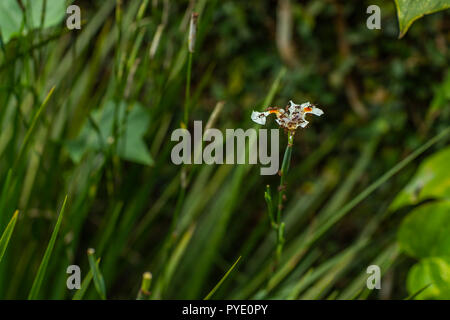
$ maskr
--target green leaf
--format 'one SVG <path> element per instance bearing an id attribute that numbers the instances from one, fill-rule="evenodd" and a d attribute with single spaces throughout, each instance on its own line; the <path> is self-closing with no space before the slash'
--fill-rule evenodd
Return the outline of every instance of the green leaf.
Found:
<path id="1" fill-rule="evenodd" d="M 29 127 L 27 131 L 24 139 L 20 148 L 17 156 L 14 163 L 12 170 L 14 172 L 16 171 L 18 166 L 24 155 L 29 143 L 34 135 L 36 128 L 36 126 L 47 106 L 49 101 L 53 94 L 55 89 L 55 86 L 53 86 L 35 114 Z"/>
<path id="2" fill-rule="evenodd" d="M 89 151 L 101 151 L 105 152 L 112 147 L 114 140 L 114 122 L 116 117 L 118 129 L 118 138 L 117 147 L 115 151 L 118 156 L 125 160 L 147 165 L 153 165 L 153 160 L 143 138 L 148 129 L 150 122 L 150 117 L 146 109 L 137 103 L 129 105 L 122 101 L 117 107 L 115 102 L 109 100 L 102 109 L 92 111 L 89 118 L 79 135 L 76 139 L 68 142 L 68 150 L 71 157 L 74 162 L 79 162 L 85 153 Z"/>
<path id="3" fill-rule="evenodd" d="M 48 265 L 56 240 L 60 227 L 64 213 L 67 200 L 67 196 L 66 196 L 63 203 L 55 226 L 50 240 L 39 268 L 28 297 L 28 300 L 33 300 L 38 299 L 38 295 L 45 275 Z"/>
<path id="4" fill-rule="evenodd" d="M 414 299 L 428 299 L 432 298 L 437 299 L 450 299 L 450 258 L 431 257 L 422 260 L 411 268 L 408 274 L 407 281 L 407 287 L 408 291 L 411 295 L 417 293 Z M 418 294 L 419 291 L 429 285 L 430 286 Z"/>
<path id="5" fill-rule="evenodd" d="M 6 223 L 7 216 L 4 212 L 6 207 L 7 201 L 8 192 L 10 191 L 10 187 L 12 178 L 12 169 L 9 169 L 6 178 L 5 182 L 3 184 L 2 191 L 0 195 L 0 230 L 3 230 L 4 226 Z"/>
<path id="6" fill-rule="evenodd" d="M 393 202 L 390 209 L 395 210 L 403 206 L 416 204 L 426 199 L 434 198 L 439 199 L 450 198 L 450 175 L 448 175 L 448 163 L 450 163 L 450 146 L 430 156 L 422 162 L 413 178 L 397 196 Z"/>
<path id="7" fill-rule="evenodd" d="M 413 22 L 427 14 L 429 14 L 449 8 L 450 8 L 450 0 L 395 0 L 399 22 L 399 26 L 400 32 L 399 38 L 403 37 Z"/>
<path id="8" fill-rule="evenodd" d="M 4 0 L 0 2 L 0 31 L 2 35 L 3 40 L 6 44 L 10 38 L 16 34 L 20 33 L 22 23 L 23 19 L 22 16 L 22 12 L 17 2 L 13 0 Z"/>
<path id="9" fill-rule="evenodd" d="M 221 279 L 216 285 L 208 294 L 204 299 L 205 300 L 209 300 L 211 297 L 218 289 L 227 278 L 232 271 L 240 260 L 241 258 L 241 256 L 239 256 L 237 260 L 235 262 Z"/>
<path id="10" fill-rule="evenodd" d="M 439 110 L 439 109 L 443 109 L 447 107 L 450 100 L 450 69 L 448 69 L 443 81 L 437 89 L 430 106 L 430 113 L 435 112 Z"/>
<path id="11" fill-rule="evenodd" d="M 398 235 L 398 239 L 400 247 L 411 256 L 421 258 L 436 256 L 443 256 L 450 257 L 450 224 L 450 201 L 441 201 L 423 205 L 412 211 L 403 221 L 400 227 Z"/>
<path id="12" fill-rule="evenodd" d="M 12 38 L 18 36 L 27 34 L 30 30 L 35 29 L 41 26 L 41 21 L 43 14 L 43 4 L 44 0 L 26 0 L 21 2 L 24 4 L 27 20 L 25 25 L 24 15 L 22 10 L 19 5 L 17 0 L 0 0 L 0 29 L 4 42 L 7 43 Z M 68 4 L 68 2 L 64 0 L 46 0 L 45 15 L 43 22 L 43 27 L 46 28 L 54 26 L 61 22 L 65 15 Z"/>
<path id="13" fill-rule="evenodd" d="M 0 263 L 7 248 L 8 244 L 13 232 L 17 219 L 18 215 L 18 211 L 16 211 L 5 229 L 0 239 Z"/>
<path id="14" fill-rule="evenodd" d="M 101 299 L 106 300 L 106 287 L 103 276 L 99 268 L 99 266 L 95 261 L 95 250 L 91 248 L 87 251 L 90 269 L 92 273 L 95 287 L 97 291 L 101 298 Z"/>
<path id="15" fill-rule="evenodd" d="M 81 300 L 84 296 L 92 280 L 93 276 L 92 272 L 90 269 L 89 271 L 83 280 L 81 284 L 81 288 L 75 293 L 72 299 L 73 300 Z M 96 265 L 98 266 L 100 262 L 100 257 L 98 260 L 97 258 Z"/>

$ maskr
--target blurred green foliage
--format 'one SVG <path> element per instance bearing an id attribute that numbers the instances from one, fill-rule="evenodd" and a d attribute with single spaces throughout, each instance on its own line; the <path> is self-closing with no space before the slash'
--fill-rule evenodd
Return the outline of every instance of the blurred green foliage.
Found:
<path id="1" fill-rule="evenodd" d="M 450 148 L 446 148 L 430 156 L 422 162 L 416 173 L 412 179 L 398 195 L 391 205 L 391 209 L 394 210 L 403 206 L 417 204 L 428 199 L 446 199 L 450 198 L 450 180 L 447 174 L 448 170 L 447 165 L 450 161 Z"/>
<path id="2" fill-rule="evenodd" d="M 450 195 L 450 180 L 447 165 L 449 160 L 450 148 L 447 147 L 424 160 L 411 180 L 397 196 L 390 208 L 394 210 L 403 206 L 421 204 L 427 199 L 433 202 L 420 205 L 415 208 L 406 216 L 401 225 L 398 234 L 398 240 L 401 248 L 411 256 L 422 260 L 412 267 L 408 275 L 408 290 L 412 295 L 425 286 L 430 286 L 415 298 L 429 298 L 448 299 L 450 282 L 447 260 L 450 256 L 450 239 L 448 231 L 450 227 L 450 204 L 448 200 Z"/>
<path id="3" fill-rule="evenodd" d="M 120 157 L 126 160 L 132 161 L 146 165 L 152 165 L 153 161 L 147 147 L 142 139 L 148 129 L 150 121 L 148 113 L 143 106 L 137 104 L 127 106 L 125 102 L 120 103 L 115 114 L 115 102 L 109 101 L 102 110 L 94 109 L 89 116 L 89 120 L 85 125 L 77 138 L 68 142 L 68 150 L 71 157 L 75 162 L 79 162 L 85 153 L 89 151 L 115 152 Z M 116 121 L 117 123 L 117 129 L 113 128 Z M 114 136 L 117 136 L 117 142 L 114 141 Z M 115 135 L 114 130 L 118 131 Z"/>
<path id="4" fill-rule="evenodd" d="M 416 296 L 417 299 L 439 299 L 448 300 L 450 296 L 450 285 L 449 287 L 450 279 L 449 275 L 450 273 L 450 260 L 446 257 L 430 257 L 422 260 L 411 268 L 407 282 L 408 290 L 411 292 L 417 292 L 421 289 L 426 287 L 427 288 Z"/>
<path id="5" fill-rule="evenodd" d="M 450 250 L 449 246 L 450 240 L 450 235 L 445 232 L 450 226 L 450 217 L 449 213 L 450 207 L 448 201 L 442 201 L 420 206 L 411 212 L 403 222 L 399 230 L 399 240 L 401 245 L 406 252 L 412 256 L 419 258 L 423 258 L 433 256 L 450 256 Z"/>

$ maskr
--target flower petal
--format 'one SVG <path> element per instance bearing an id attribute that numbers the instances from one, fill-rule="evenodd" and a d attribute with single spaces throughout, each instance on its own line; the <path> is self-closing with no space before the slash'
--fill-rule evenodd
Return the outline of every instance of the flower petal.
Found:
<path id="1" fill-rule="evenodd" d="M 305 114 L 310 113 L 315 114 L 313 115 L 321 116 L 324 112 L 319 108 L 318 108 L 309 102 L 305 102 L 307 103 L 303 103 L 301 106 L 302 109 Z"/>
<path id="2" fill-rule="evenodd" d="M 282 127 L 284 126 L 283 120 L 282 122 L 280 119 L 276 118 L 275 120 L 278 125 Z"/>
<path id="3" fill-rule="evenodd" d="M 291 100 L 289 101 L 290 105 L 288 109 L 291 114 L 295 112 L 295 111 L 299 111 L 300 109 L 299 110 L 300 105 L 296 104 Z"/>
<path id="4" fill-rule="evenodd" d="M 313 111 L 309 112 L 315 115 L 320 116 L 325 113 L 323 111 L 322 109 L 321 111 L 321 109 L 314 106 L 313 106 L 312 110 Z"/>
<path id="5" fill-rule="evenodd" d="M 252 121 L 253 121 L 258 124 L 263 125 L 265 125 L 266 121 L 266 118 L 269 114 L 269 112 L 261 112 L 253 111 L 251 117 Z"/>
<path id="6" fill-rule="evenodd" d="M 309 122 L 305 120 L 306 121 L 301 122 L 299 125 L 300 127 L 305 128 L 308 124 Z"/>

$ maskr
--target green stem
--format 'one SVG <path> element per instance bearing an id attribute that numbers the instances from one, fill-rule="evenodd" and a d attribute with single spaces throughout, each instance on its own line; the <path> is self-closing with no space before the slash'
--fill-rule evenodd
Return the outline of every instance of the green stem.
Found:
<path id="1" fill-rule="evenodd" d="M 281 169 L 279 174 L 280 174 L 279 196 L 278 200 L 277 215 L 276 221 L 278 225 L 280 223 L 282 208 L 283 197 L 285 194 L 285 177 L 289 169 L 290 162 L 292 151 L 293 137 L 293 133 L 289 132 L 288 140 L 288 144 L 285 151 L 284 155 Z"/>
<path id="2" fill-rule="evenodd" d="M 282 166 L 280 172 L 280 184 L 278 190 L 278 202 L 276 220 L 276 229 L 275 227 L 277 243 L 276 250 L 276 259 L 275 263 L 277 264 L 281 256 L 282 251 L 284 242 L 284 223 L 281 222 L 281 216 L 283 207 L 283 203 L 286 191 L 285 178 L 287 174 L 289 169 L 292 151 L 294 132 L 290 131 L 288 134 L 288 144 L 285 151 L 283 159 Z"/>
<path id="3" fill-rule="evenodd" d="M 266 188 L 265 194 L 264 194 L 267 205 L 269 218 L 271 227 L 275 229 L 277 228 L 277 224 L 276 224 L 273 212 L 273 206 L 272 201 L 271 190 L 269 185 L 267 185 Z"/>

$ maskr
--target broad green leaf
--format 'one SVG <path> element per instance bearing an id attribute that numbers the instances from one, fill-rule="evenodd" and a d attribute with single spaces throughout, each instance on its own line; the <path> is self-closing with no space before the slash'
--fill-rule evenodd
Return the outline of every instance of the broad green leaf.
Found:
<path id="1" fill-rule="evenodd" d="M 44 0 L 23 0 L 22 2 L 24 5 L 26 13 L 26 24 L 25 21 L 23 12 L 19 5 L 17 0 L 0 0 L 0 29 L 3 40 L 6 44 L 13 37 L 26 34 L 28 32 L 41 26 L 41 21 L 43 14 L 43 6 Z M 43 22 L 43 27 L 45 28 L 54 26 L 61 22 L 65 15 L 67 7 L 72 1 L 60 0 L 46 0 L 45 15 Z"/>
<path id="2" fill-rule="evenodd" d="M 66 196 L 62 205 L 58 218 L 48 245 L 34 281 L 27 300 L 33 300 L 38 299 L 38 295 L 49 263 L 52 252 L 56 242 L 56 240 L 64 214 L 66 202 L 67 202 L 67 196 Z"/>
<path id="3" fill-rule="evenodd" d="M 450 201 L 442 201 L 423 205 L 413 210 L 403 221 L 400 227 L 398 235 L 398 239 L 400 247 L 411 256 L 421 258 L 436 256 L 445 256 L 450 257 Z"/>
<path id="4" fill-rule="evenodd" d="M 418 293 L 415 297 L 415 299 L 450 299 L 450 258 L 431 257 L 422 260 L 411 268 L 408 274 L 407 281 L 407 287 L 409 294 L 412 294 Z M 417 293 L 424 288 L 427 288 L 421 292 Z"/>
<path id="5" fill-rule="evenodd" d="M 7 248 L 8 244 L 13 232 L 17 219 L 18 215 L 18 211 L 16 211 L 5 229 L 0 239 L 0 263 Z"/>
<path id="6" fill-rule="evenodd" d="M 147 111 L 140 104 L 136 103 L 129 105 L 122 101 L 116 108 L 115 102 L 111 101 L 106 103 L 102 109 L 92 111 L 90 115 L 90 121 L 87 121 L 80 134 L 76 139 L 68 142 L 68 147 L 69 153 L 73 161 L 79 162 L 85 153 L 90 150 L 99 151 L 106 151 L 113 146 L 114 138 L 114 124 L 115 118 L 118 128 L 118 139 L 116 152 L 122 159 L 146 165 L 153 165 L 153 160 L 143 139 L 144 134 L 146 133 L 150 123 L 150 117 Z"/>
<path id="7" fill-rule="evenodd" d="M 0 2 L 0 31 L 2 35 L 3 41 L 6 43 L 15 35 L 20 33 L 21 29 L 22 21 L 23 21 L 22 12 L 19 5 L 17 1 L 11 0 L 4 0 Z"/>
<path id="8" fill-rule="evenodd" d="M 403 37 L 413 22 L 427 14 L 429 14 L 449 8 L 450 8 L 450 0 L 395 0 L 396 5 L 399 24 L 400 33 L 399 38 Z"/>
<path id="9" fill-rule="evenodd" d="M 443 199 L 445 198 L 450 199 L 450 175 L 448 169 L 448 165 L 450 162 L 450 147 L 449 147 L 437 152 L 430 156 L 422 162 L 413 178 L 397 196 L 391 206 L 391 210 L 395 210 L 403 206 L 416 204 L 423 200 L 431 198 Z"/>
<path id="10" fill-rule="evenodd" d="M 415 297 L 417 297 L 424 291 L 429 288 L 432 284 L 430 284 L 432 283 L 428 284 L 422 288 L 418 290 L 419 291 L 413 293 L 408 296 L 405 300 L 413 300 L 417 298 Z"/>

